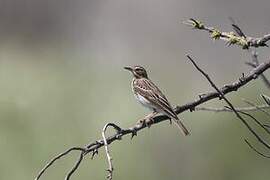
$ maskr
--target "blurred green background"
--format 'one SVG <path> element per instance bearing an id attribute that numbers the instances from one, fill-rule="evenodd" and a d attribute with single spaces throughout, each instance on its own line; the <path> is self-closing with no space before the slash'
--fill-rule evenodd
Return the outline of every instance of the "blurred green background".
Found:
<path id="1" fill-rule="evenodd" d="M 54 156 L 72 146 L 82 146 L 101 137 L 101 129 L 106 122 L 114 122 L 124 128 L 132 125 L 149 112 L 135 102 L 130 86 L 131 75 L 123 70 L 123 66 L 138 64 L 145 66 L 149 71 L 150 78 L 159 85 L 173 105 L 180 105 L 194 100 L 198 94 L 212 90 L 208 83 L 192 66 L 184 56 L 188 53 L 192 54 L 202 68 L 206 70 L 218 85 L 229 83 L 240 77 L 242 72 L 248 72 L 249 68 L 243 63 L 250 60 L 250 54 L 237 47 L 225 47 L 224 42 L 211 40 L 206 33 L 193 30 L 180 23 L 190 17 L 198 18 L 227 31 L 231 30 L 229 17 L 233 17 L 249 36 L 261 36 L 269 32 L 270 22 L 269 6 L 270 1 L 266 0 L 199 0 L 169 0 L 165 1 L 159 0 L 110 0 L 76 0 L 0 0 L 0 152 L 1 156 L 0 171 L 0 179 L 16 179 L 25 180 L 34 179 L 40 169 Z M 185 112 L 179 116 L 191 131 L 192 136 L 184 137 L 172 126 L 167 121 L 142 131 L 131 142 L 130 137 L 126 137 L 120 142 L 116 142 L 110 147 L 115 169 L 114 179 L 148 179 L 223 180 L 234 179 L 241 180 L 268 179 L 270 175 L 269 167 L 270 161 L 260 157 L 248 148 L 242 139 L 247 138 L 261 148 L 255 140 L 234 115 L 229 113 Z M 105 179 L 107 165 L 103 148 L 95 159 L 86 158 L 72 179 Z M 263 83 L 258 79 L 239 91 L 227 96 L 236 106 L 246 106 L 240 99 L 244 98 L 260 103 L 259 94 L 270 95 Z M 41 179 L 64 179 L 65 174 L 69 171 L 77 157 L 75 153 L 56 163 Z M 269 55 L 269 50 L 264 48 L 259 51 L 260 62 L 265 61 Z M 225 103 L 214 100 L 204 106 L 222 107 Z M 260 113 L 255 113 L 257 118 L 265 122 L 270 120 Z"/>

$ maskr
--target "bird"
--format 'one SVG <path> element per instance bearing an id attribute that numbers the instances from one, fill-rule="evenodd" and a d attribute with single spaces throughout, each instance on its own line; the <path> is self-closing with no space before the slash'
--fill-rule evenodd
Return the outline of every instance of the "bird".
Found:
<path id="1" fill-rule="evenodd" d="M 154 112 L 147 118 L 153 121 L 152 117 L 158 113 L 164 114 L 165 115 L 169 117 L 183 133 L 185 135 L 189 135 L 190 133 L 183 123 L 181 121 L 177 116 L 169 102 L 165 96 L 161 91 L 148 77 L 147 71 L 141 66 L 137 65 L 133 66 L 127 66 L 123 68 L 131 72 L 133 76 L 133 79 L 131 84 L 132 88 L 132 90 L 136 99 L 144 106 Z M 145 120 L 144 118 L 144 122 L 145 124 Z"/>

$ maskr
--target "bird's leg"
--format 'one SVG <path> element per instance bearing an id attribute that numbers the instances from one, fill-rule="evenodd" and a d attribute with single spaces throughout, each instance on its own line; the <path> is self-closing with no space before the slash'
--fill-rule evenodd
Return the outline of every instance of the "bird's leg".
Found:
<path id="1" fill-rule="evenodd" d="M 172 125 L 172 119 L 170 117 L 169 120 L 170 125 Z"/>
<path id="2" fill-rule="evenodd" d="M 154 123 L 154 119 L 153 118 L 158 112 L 155 111 L 153 112 L 152 113 L 148 115 L 144 118 L 141 120 L 139 120 L 139 123 L 145 124 L 149 129 L 152 123 L 153 124 Z"/>

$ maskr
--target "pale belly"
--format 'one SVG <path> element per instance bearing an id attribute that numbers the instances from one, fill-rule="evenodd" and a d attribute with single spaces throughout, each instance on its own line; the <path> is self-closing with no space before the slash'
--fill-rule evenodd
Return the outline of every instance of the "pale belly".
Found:
<path id="1" fill-rule="evenodd" d="M 141 104 L 145 107 L 152 111 L 153 111 L 157 108 L 151 104 L 153 103 L 150 103 L 147 99 L 140 95 L 134 94 L 136 99 L 138 100 L 140 104 Z"/>

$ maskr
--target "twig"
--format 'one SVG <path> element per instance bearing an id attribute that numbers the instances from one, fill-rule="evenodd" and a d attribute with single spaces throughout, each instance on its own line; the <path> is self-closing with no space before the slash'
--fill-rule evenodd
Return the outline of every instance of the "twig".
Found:
<path id="1" fill-rule="evenodd" d="M 231 20 L 231 24 L 233 28 L 233 29 L 238 35 L 243 37 L 246 38 L 246 36 L 243 32 L 242 30 L 236 23 L 232 17 L 229 17 L 230 22 Z"/>
<path id="2" fill-rule="evenodd" d="M 260 65 L 253 69 L 245 76 L 230 84 L 223 86 L 220 90 L 224 95 L 237 90 L 245 85 L 252 80 L 256 79 L 259 75 L 265 71 L 270 68 L 270 61 L 259 64 Z M 83 152 L 83 157 L 90 153 L 95 154 L 99 151 L 97 150 L 105 145 L 103 139 L 100 139 L 90 143 L 83 148 L 72 148 L 57 156 L 52 159 L 40 172 L 35 180 L 39 180 L 46 170 L 57 160 L 62 157 L 66 155 L 71 151 L 76 150 Z M 197 99 L 191 102 L 185 104 L 181 106 L 177 106 L 174 110 L 178 114 L 188 110 L 192 111 L 195 110 L 195 107 L 211 100 L 220 97 L 220 94 L 217 91 L 205 93 Z M 144 122 L 130 127 L 126 129 L 122 129 L 115 134 L 106 138 L 107 144 L 109 144 L 117 140 L 120 140 L 122 137 L 130 134 L 132 137 L 136 135 L 138 131 L 139 131 L 147 127 Z M 149 122 L 149 125 L 153 125 L 170 119 L 164 115 L 159 114 L 153 117 L 153 121 Z M 82 161 L 77 161 L 79 166 Z M 80 155 L 79 157 L 81 157 L 81 153 Z"/>
<path id="3" fill-rule="evenodd" d="M 242 99 L 244 102 L 252 106 L 258 110 L 262 112 L 268 116 L 270 117 L 270 113 L 264 110 L 264 108 L 260 107 L 262 106 L 257 105 L 254 103 L 248 100 L 244 99 Z M 269 105 L 268 107 L 270 107 Z"/>
<path id="4" fill-rule="evenodd" d="M 230 108 L 235 114 L 242 122 L 252 134 L 256 137 L 259 142 L 263 144 L 263 145 L 269 149 L 270 149 L 270 145 L 261 138 L 251 127 L 246 121 L 237 111 L 231 103 L 225 96 L 222 91 L 220 91 L 211 79 L 208 74 L 205 73 L 195 62 L 188 54 L 187 56 L 188 58 L 196 68 L 198 71 L 202 73 L 209 82 L 214 89 L 218 92 L 221 97 L 221 99 L 224 99 L 229 106 Z"/>
<path id="5" fill-rule="evenodd" d="M 70 170 L 65 178 L 65 180 L 69 180 L 70 178 L 73 174 L 78 168 L 82 161 L 84 157 L 84 152 L 83 150 L 80 154 L 79 158 L 78 159 L 72 169 Z"/>
<path id="6" fill-rule="evenodd" d="M 235 108 L 238 112 L 250 117 L 251 118 L 262 128 L 269 134 L 270 133 L 270 129 L 266 129 L 269 128 L 269 126 L 261 123 L 256 118 L 249 114 L 242 111 L 241 112 L 242 108 Z M 270 156 L 268 156 L 260 152 L 254 147 L 245 139 L 245 141 L 251 149 L 260 155 L 264 157 L 270 158 Z M 229 108 L 227 107 L 223 108 L 227 110 L 223 111 L 224 110 L 220 111 L 214 111 L 217 112 L 231 112 L 233 111 Z M 258 110 L 258 109 L 256 106 L 255 109 L 253 108 L 252 110 Z M 216 110 L 215 108 L 214 110 Z M 211 110 L 212 112 L 212 109 Z"/>
<path id="7" fill-rule="evenodd" d="M 244 112 L 245 111 L 257 111 L 259 110 L 264 112 L 263 108 L 260 106 L 258 106 L 245 100 L 245 102 L 250 103 L 248 104 L 253 106 L 252 107 L 248 107 L 248 109 L 244 108 L 235 108 L 237 111 L 238 112 L 243 114 L 251 118 L 252 119 L 262 128 L 269 134 L 270 132 L 269 126 L 261 123 L 256 118 L 249 114 Z M 205 110 L 217 112 L 234 112 L 229 107 L 226 107 L 222 108 L 204 108 L 199 109 L 201 110 Z M 270 156 L 268 156 L 260 152 L 254 147 L 245 139 L 245 141 L 251 149 L 260 155 L 264 157 L 270 158 Z M 268 108 L 269 108 L 268 104 L 267 106 L 264 106 Z M 196 109 L 197 111 L 197 108 Z"/>
<path id="8" fill-rule="evenodd" d="M 262 47 L 267 46 L 266 42 L 270 40 L 270 34 L 265 35 L 262 37 L 258 38 L 242 36 L 239 35 L 240 31 L 236 33 L 232 32 L 223 32 L 217 29 L 217 28 L 205 26 L 201 21 L 191 18 L 187 21 L 183 23 L 190 26 L 191 26 L 195 29 L 202 30 L 206 31 L 211 34 L 211 38 L 216 39 L 220 39 L 225 41 L 229 44 L 227 45 L 235 44 L 240 46 L 244 49 L 248 49 L 250 47 Z M 236 28 L 233 29 L 236 30 Z"/>
<path id="9" fill-rule="evenodd" d="M 251 144 L 246 138 L 245 140 L 246 144 L 254 151 L 261 156 L 266 158 L 270 158 L 270 156 L 264 154 L 259 151 L 253 146 Z"/>
<path id="10" fill-rule="evenodd" d="M 240 78 L 236 81 L 229 84 L 224 85 L 220 90 L 224 95 L 231 92 L 236 91 L 243 86 L 252 80 L 255 79 L 267 69 L 270 68 L 270 61 L 267 62 L 263 63 L 262 63 L 257 67 L 253 69 L 246 75 Z M 199 96 L 199 99 L 181 106 L 178 106 L 176 109 L 176 113 L 178 114 L 183 112 L 184 111 L 188 110 L 192 111 L 195 110 L 195 107 L 208 101 L 215 98 L 219 98 L 220 96 L 218 92 L 216 91 L 214 92 L 210 92 L 202 94 L 204 95 Z"/>
<path id="11" fill-rule="evenodd" d="M 246 64 L 254 68 L 258 66 L 259 65 L 258 56 L 257 52 L 255 50 L 251 52 L 252 58 L 252 62 L 247 62 L 244 64 Z M 268 89 L 270 89 L 270 82 L 263 73 L 260 75 L 260 76 L 262 80 Z"/>
<path id="12" fill-rule="evenodd" d="M 268 127 L 270 131 L 270 125 L 265 124 L 264 125 L 267 129 Z"/>
<path id="13" fill-rule="evenodd" d="M 266 128 L 264 124 L 263 124 L 253 116 L 245 112 L 241 111 L 238 110 L 237 112 L 247 116 L 249 117 L 256 122 L 257 126 L 258 125 L 263 129 L 269 134 L 270 134 L 270 131 Z M 231 110 L 231 108 L 226 106 L 225 107 Z"/>
<path id="14" fill-rule="evenodd" d="M 53 158 L 50 162 L 46 164 L 42 170 L 40 171 L 35 179 L 36 180 L 40 179 L 40 178 L 47 169 L 54 164 L 55 161 L 59 160 L 59 159 L 73 151 L 79 151 L 84 152 L 85 150 L 84 148 L 78 147 L 74 147 L 70 148 L 64 152 L 60 154 Z"/>
<path id="15" fill-rule="evenodd" d="M 266 103 L 270 106 L 270 97 L 267 96 L 263 94 L 260 95 Z"/>
<path id="16" fill-rule="evenodd" d="M 239 107 L 235 108 L 236 110 L 246 112 L 259 111 L 257 110 L 269 109 L 270 107 L 269 105 L 265 104 L 263 105 L 257 105 L 255 108 L 254 106 L 248 107 Z M 198 111 L 205 111 L 220 112 L 231 112 L 233 111 L 229 109 L 224 107 L 217 108 L 215 107 L 196 107 L 195 110 Z"/>

